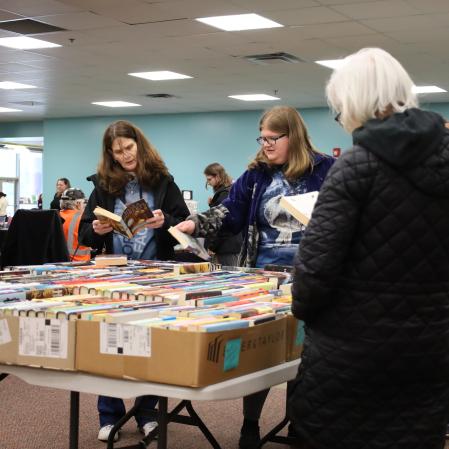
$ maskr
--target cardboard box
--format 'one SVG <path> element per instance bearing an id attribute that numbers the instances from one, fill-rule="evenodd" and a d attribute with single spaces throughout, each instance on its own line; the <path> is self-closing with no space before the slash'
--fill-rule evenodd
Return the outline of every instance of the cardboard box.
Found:
<path id="1" fill-rule="evenodd" d="M 75 359 L 76 323 L 72 321 L 30 317 L 6 316 L 0 316 L 0 357 L 1 363 L 75 371 Z"/>
<path id="2" fill-rule="evenodd" d="M 150 333 L 150 356 L 144 356 L 109 354 L 100 351 L 101 323 L 81 320 L 77 322 L 77 349 L 76 366 L 79 370 L 112 377 L 129 378 L 183 386 L 200 387 L 219 382 L 255 371 L 277 365 L 285 361 L 286 331 L 286 317 L 250 328 L 210 333 L 177 331 L 154 328 L 144 328 Z"/>
<path id="3" fill-rule="evenodd" d="M 286 361 L 291 361 L 297 359 L 301 356 L 303 348 L 304 336 L 304 322 L 296 319 L 294 316 L 290 315 L 287 318 L 287 322 L 286 326 L 287 328 L 286 351 Z"/>

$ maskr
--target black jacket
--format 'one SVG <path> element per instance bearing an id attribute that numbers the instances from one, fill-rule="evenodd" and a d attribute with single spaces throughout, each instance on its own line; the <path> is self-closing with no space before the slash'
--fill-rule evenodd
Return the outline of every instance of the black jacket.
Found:
<path id="1" fill-rule="evenodd" d="M 174 252 L 173 247 L 178 243 L 167 231 L 168 228 L 177 224 L 182 221 L 189 215 L 189 211 L 184 201 L 181 193 L 172 176 L 169 176 L 162 179 L 157 188 L 153 190 L 154 198 L 154 207 L 163 211 L 165 219 L 163 227 L 155 229 L 156 253 L 156 258 L 160 260 L 168 260 L 174 258 Z M 87 205 L 80 223 L 79 233 L 80 237 L 80 241 L 83 245 L 92 247 L 100 251 L 105 248 L 106 253 L 113 253 L 113 240 L 112 233 L 101 236 L 93 232 L 92 221 L 96 219 L 93 210 L 98 206 L 102 207 L 112 212 L 114 211 L 115 197 L 104 190 L 98 184 L 96 174 L 87 178 L 94 183 L 95 187 L 91 194 Z"/>
<path id="2" fill-rule="evenodd" d="M 241 232 L 236 235 L 229 231 L 219 231 L 216 237 L 212 238 L 207 238 L 205 241 L 205 247 L 218 255 L 223 254 L 239 254 L 242 248 L 243 240 Z M 222 186 L 214 192 L 214 194 L 209 205 L 211 208 L 220 205 L 229 195 L 232 186 Z"/>
<path id="3" fill-rule="evenodd" d="M 444 430 L 448 421 L 449 395 L 449 135 L 439 114 L 414 109 L 380 120 L 371 120 L 353 132 L 354 147 L 343 154 L 330 170 L 321 190 L 313 215 L 300 245 L 293 285 L 293 311 L 296 317 L 306 321 L 306 335 L 304 353 L 296 387 L 289 401 L 291 418 L 297 431 L 316 449 L 374 449 L 383 448 L 430 449 L 443 447 Z"/>
<path id="4" fill-rule="evenodd" d="M 2 266 L 15 265 L 30 265 L 57 262 L 65 262 L 69 260 L 69 255 L 62 227 L 62 223 L 58 211 L 52 210 L 26 210 L 18 209 L 14 215 L 9 228 L 2 251 Z"/>
<path id="5" fill-rule="evenodd" d="M 50 204 L 50 209 L 53 209 L 60 210 L 60 195 L 56 194 L 55 194 L 53 199 Z"/>

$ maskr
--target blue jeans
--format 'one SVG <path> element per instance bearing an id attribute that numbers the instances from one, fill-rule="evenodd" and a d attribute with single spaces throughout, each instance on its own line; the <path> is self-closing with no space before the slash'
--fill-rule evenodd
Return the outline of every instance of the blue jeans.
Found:
<path id="1" fill-rule="evenodd" d="M 124 416 L 126 412 L 124 403 L 122 399 L 104 396 L 99 396 L 97 406 L 99 414 L 100 428 L 106 425 L 113 425 L 117 422 Z M 154 411 L 154 410 L 158 401 L 158 396 L 151 396 L 147 395 L 142 397 L 143 398 L 140 406 L 136 413 L 135 419 L 139 428 L 143 427 L 143 425 L 152 420 L 145 415 L 147 411 Z"/>

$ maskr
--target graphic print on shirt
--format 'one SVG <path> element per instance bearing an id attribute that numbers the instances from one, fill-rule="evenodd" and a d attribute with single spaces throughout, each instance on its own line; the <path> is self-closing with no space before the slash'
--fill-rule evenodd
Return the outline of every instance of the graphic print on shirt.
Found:
<path id="1" fill-rule="evenodd" d="M 150 259 L 154 258 L 156 251 L 156 247 L 154 237 L 154 229 L 143 227 L 131 240 L 117 233 L 113 234 L 114 253 L 127 255 L 129 259 L 137 260 L 138 259 Z M 151 192 L 141 192 L 137 180 L 132 180 L 125 186 L 125 201 L 128 204 L 136 201 L 143 197 L 151 208 L 154 208 L 154 198 Z M 114 213 L 121 215 L 126 205 L 119 199 L 115 200 Z"/>
<path id="2" fill-rule="evenodd" d="M 273 180 L 262 196 L 258 217 L 260 229 L 260 239 L 262 245 L 294 244 L 298 244 L 302 233 L 306 227 L 302 224 L 280 206 L 279 202 L 282 196 L 294 195 L 306 193 L 306 180 L 303 178 L 295 182 L 290 182 L 286 179 L 281 171 L 276 171 L 273 175 Z"/>

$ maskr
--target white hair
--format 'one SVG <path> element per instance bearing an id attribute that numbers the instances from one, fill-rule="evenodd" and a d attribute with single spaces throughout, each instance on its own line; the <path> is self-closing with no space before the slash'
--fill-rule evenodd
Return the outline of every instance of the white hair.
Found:
<path id="1" fill-rule="evenodd" d="M 351 132 L 355 128 L 364 124 L 367 120 L 396 112 L 402 112 L 410 108 L 419 106 L 416 96 L 412 91 L 413 82 L 403 66 L 390 54 L 380 48 L 364 48 L 355 53 L 348 56 L 344 60 L 342 66 L 334 70 L 326 87 L 326 94 L 330 107 L 340 114 L 340 120 L 345 129 Z"/>

